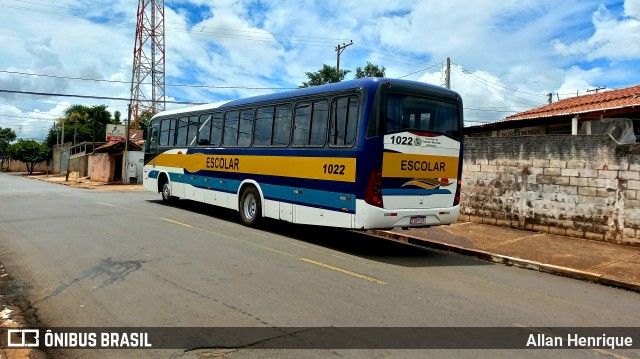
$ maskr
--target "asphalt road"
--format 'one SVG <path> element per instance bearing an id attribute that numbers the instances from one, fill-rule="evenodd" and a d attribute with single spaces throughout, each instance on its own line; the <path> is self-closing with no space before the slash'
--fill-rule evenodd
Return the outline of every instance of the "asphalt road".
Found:
<path id="1" fill-rule="evenodd" d="M 492 264 L 458 255 L 416 248 L 354 232 L 270 222 L 264 229 L 250 229 L 239 224 L 237 213 L 184 200 L 171 207 L 161 203 L 157 194 L 146 192 L 114 192 L 80 189 L 0 173 L 0 259 L 15 278 L 26 285 L 27 295 L 44 325 L 58 327 L 327 327 L 631 327 L 640 325 L 640 297 L 635 293 L 528 270 Z M 640 357 L 638 350 L 519 350 L 515 351 L 431 350 L 201 350 L 193 351 L 130 351 L 126 357 L 207 357 L 220 354 L 230 358 L 263 357 L 422 357 L 426 354 L 441 357 L 491 357 L 508 355 L 512 357 Z M 123 357 L 124 351 L 85 351 L 50 352 L 50 356 Z"/>

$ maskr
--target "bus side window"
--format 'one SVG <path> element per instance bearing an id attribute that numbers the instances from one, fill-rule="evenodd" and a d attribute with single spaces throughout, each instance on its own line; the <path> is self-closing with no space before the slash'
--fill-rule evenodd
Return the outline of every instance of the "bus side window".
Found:
<path id="1" fill-rule="evenodd" d="M 175 146 L 176 128 L 177 121 L 175 118 L 170 120 L 169 121 L 168 141 L 167 146 Z"/>
<path id="2" fill-rule="evenodd" d="M 169 144 L 169 137 L 170 123 L 170 119 L 163 119 L 160 123 L 160 131 L 159 146 L 168 146 Z"/>
<path id="3" fill-rule="evenodd" d="M 327 134 L 329 107 L 328 101 L 323 100 L 321 101 L 314 101 L 313 106 L 310 138 L 309 143 L 310 146 L 324 146 L 326 142 Z"/>
<path id="4" fill-rule="evenodd" d="M 331 146 L 352 146 L 355 142 L 358 119 L 359 101 L 357 96 L 335 98 L 332 103 L 330 123 L 329 142 Z"/>
<path id="5" fill-rule="evenodd" d="M 200 145 L 209 145 L 210 134 L 211 130 L 211 114 L 202 114 L 199 118 L 199 132 L 197 144 Z"/>
<path id="6" fill-rule="evenodd" d="M 309 134 L 310 130 L 311 112 L 311 103 L 305 102 L 307 103 L 301 103 L 297 105 L 295 110 L 294 125 L 293 144 L 299 146 L 303 146 L 308 145 Z"/>
<path id="7" fill-rule="evenodd" d="M 187 146 L 194 146 L 196 143 L 196 139 L 197 137 L 199 124 L 197 115 L 189 117 L 188 135 L 187 140 Z"/>
<path id="8" fill-rule="evenodd" d="M 292 114 L 290 106 L 276 106 L 274 116 L 272 144 L 274 146 L 288 146 L 290 141 L 291 134 L 292 118 Z"/>
<path id="9" fill-rule="evenodd" d="M 301 103 L 296 108 L 294 123 L 294 145 L 303 146 L 315 146 L 320 147 L 324 145 L 326 141 L 327 126 L 329 109 L 328 101 L 323 100 L 307 103 Z"/>
<path id="10" fill-rule="evenodd" d="M 274 115 L 275 109 L 272 105 L 267 107 L 261 107 L 257 109 L 256 114 L 255 124 L 254 139 L 254 145 L 259 146 L 268 146 L 272 144 L 272 138 L 274 123 Z"/>
<path id="11" fill-rule="evenodd" d="M 223 112 L 214 112 L 211 122 L 211 132 L 209 142 L 210 145 L 215 146 L 220 146 L 222 137 L 223 127 Z"/>
<path id="12" fill-rule="evenodd" d="M 158 124 L 154 124 L 151 130 L 151 133 L 149 139 L 149 145 L 148 150 L 149 148 L 149 153 L 155 153 L 157 152 L 158 140 Z"/>
<path id="13" fill-rule="evenodd" d="M 176 137 L 176 141 L 175 145 L 177 146 L 181 146 L 183 147 L 187 145 L 188 123 L 188 119 L 187 117 L 183 117 L 178 119 L 177 132 Z"/>
<path id="14" fill-rule="evenodd" d="M 223 146 L 237 146 L 238 142 L 238 133 L 239 119 L 240 111 L 235 110 L 233 111 L 229 111 L 225 113 L 224 117 Z"/>
<path id="15" fill-rule="evenodd" d="M 254 109 L 248 109 L 246 110 L 242 110 L 240 114 L 240 119 L 238 131 L 238 141 L 237 145 L 240 146 L 247 147 L 251 145 L 253 134 L 253 125 Z"/>

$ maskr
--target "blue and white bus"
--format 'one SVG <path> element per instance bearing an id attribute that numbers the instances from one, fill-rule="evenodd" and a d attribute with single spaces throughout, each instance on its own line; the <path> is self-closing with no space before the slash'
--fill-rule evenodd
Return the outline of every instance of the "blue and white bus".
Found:
<path id="1" fill-rule="evenodd" d="M 453 223 L 458 218 L 462 167 L 463 111 L 461 98 L 456 92 L 424 83 L 386 78 L 366 78 L 213 104 L 166 111 L 157 114 L 151 120 L 145 144 L 144 189 L 159 193 L 166 202 L 181 198 L 238 210 L 243 224 L 253 226 L 264 216 L 295 223 L 359 229 L 430 226 Z"/>

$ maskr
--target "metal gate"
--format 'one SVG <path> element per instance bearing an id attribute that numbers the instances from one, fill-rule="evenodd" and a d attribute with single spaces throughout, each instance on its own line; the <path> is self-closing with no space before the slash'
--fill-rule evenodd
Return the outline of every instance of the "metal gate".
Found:
<path id="1" fill-rule="evenodd" d="M 65 172 L 66 174 L 68 166 L 70 154 L 69 150 L 65 150 L 61 152 L 60 161 L 60 173 L 64 174 Z"/>

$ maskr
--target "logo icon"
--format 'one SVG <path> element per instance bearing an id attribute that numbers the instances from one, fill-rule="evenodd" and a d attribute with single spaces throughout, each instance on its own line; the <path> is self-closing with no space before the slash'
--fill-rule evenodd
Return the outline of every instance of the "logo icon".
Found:
<path id="1" fill-rule="evenodd" d="M 416 137 L 414 142 L 416 146 L 420 146 L 422 142 L 421 138 L 420 137 Z"/>
<path id="2" fill-rule="evenodd" d="M 7 344 L 8 347 L 39 347 L 39 329 L 8 329 L 7 333 L 8 337 Z"/>

